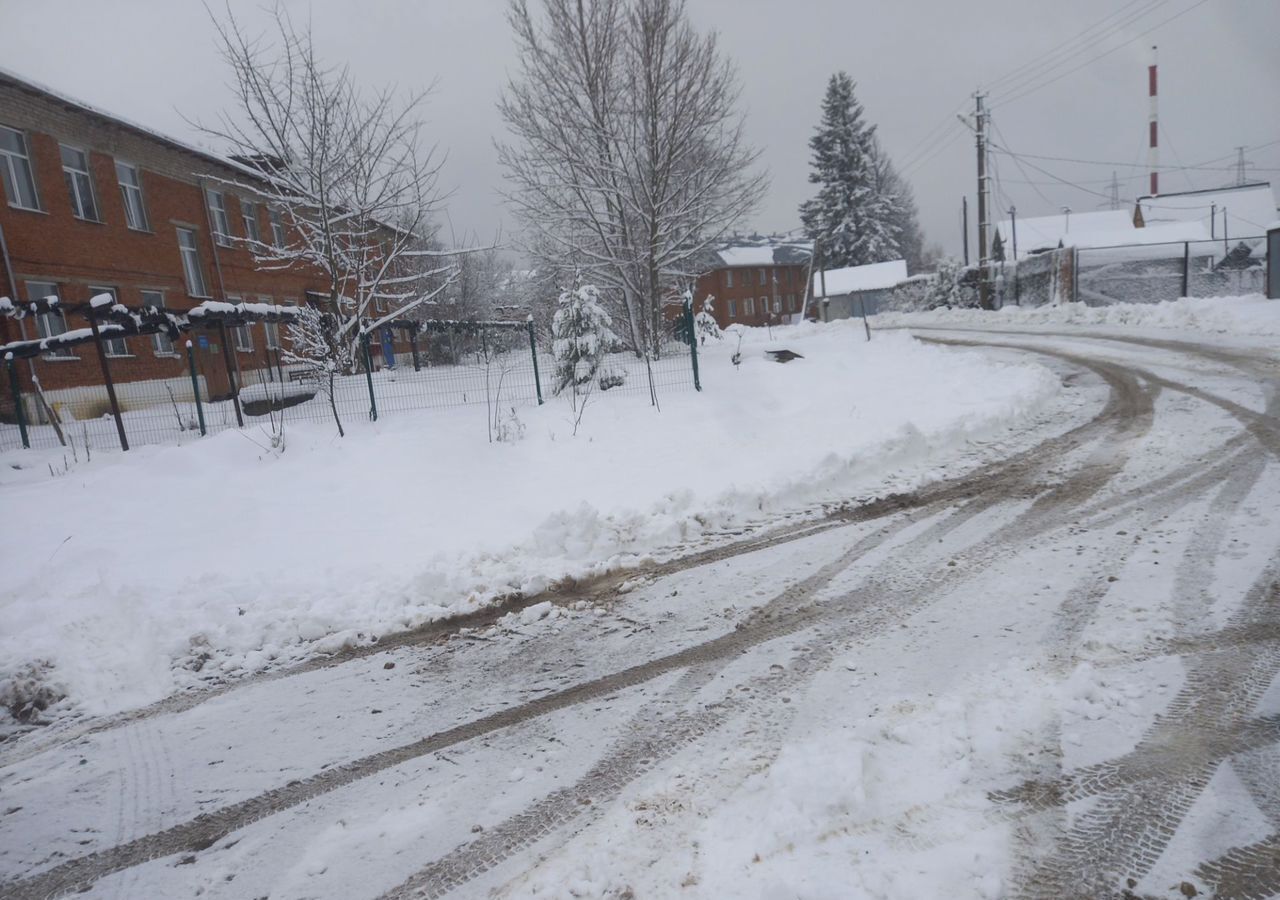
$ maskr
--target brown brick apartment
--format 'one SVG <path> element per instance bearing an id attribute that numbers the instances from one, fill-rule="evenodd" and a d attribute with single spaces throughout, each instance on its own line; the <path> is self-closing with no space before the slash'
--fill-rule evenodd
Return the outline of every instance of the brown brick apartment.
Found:
<path id="1" fill-rule="evenodd" d="M 53 294 L 73 306 L 105 291 L 129 308 L 158 306 L 181 313 L 208 299 L 290 305 L 327 295 L 327 280 L 313 272 L 258 270 L 243 242 L 245 237 L 280 243 L 288 238 L 278 214 L 221 186 L 226 179 L 253 180 L 253 170 L 170 139 L 0 71 L 0 228 L 4 252 L 0 259 L 0 295 L 31 301 Z M 127 387 L 129 382 L 170 381 L 190 389 L 185 360 L 167 336 L 159 334 L 111 339 L 106 346 L 113 379 Z M 44 354 L 39 369 L 43 389 L 55 396 L 60 390 L 102 383 L 92 344 Z M 261 322 L 228 329 L 228 342 L 240 369 L 265 369 L 284 338 L 277 324 Z M 0 342 L 46 337 L 88 324 L 59 311 L 16 321 L 0 319 Z M 217 341 L 205 336 L 195 343 L 208 394 L 216 397 L 229 391 Z M 382 348 L 374 341 L 375 366 Z"/>
<path id="2" fill-rule="evenodd" d="M 741 240 L 715 251 L 710 255 L 705 272 L 697 279 L 694 294 L 694 311 L 701 310 L 706 298 L 713 297 L 713 315 L 722 329 L 734 323 L 752 326 L 787 323 L 799 320 L 804 314 L 811 253 L 809 243 L 777 240 Z"/>

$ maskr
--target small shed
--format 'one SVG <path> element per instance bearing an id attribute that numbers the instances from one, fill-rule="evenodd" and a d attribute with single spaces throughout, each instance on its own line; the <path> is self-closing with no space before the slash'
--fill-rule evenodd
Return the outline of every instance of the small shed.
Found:
<path id="1" fill-rule="evenodd" d="M 823 322 L 877 313 L 882 302 L 890 296 L 894 287 L 907 278 L 907 266 L 903 259 L 858 266 L 816 272 L 813 277 L 812 294 L 815 305 L 814 313 Z"/>

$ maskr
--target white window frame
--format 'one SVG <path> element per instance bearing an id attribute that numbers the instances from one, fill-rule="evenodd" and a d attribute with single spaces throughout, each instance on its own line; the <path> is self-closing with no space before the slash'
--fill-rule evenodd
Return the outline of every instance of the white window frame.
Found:
<path id="1" fill-rule="evenodd" d="M 64 312 L 60 308 L 55 311 L 40 313 L 35 316 L 37 337 L 46 338 L 65 333 L 68 329 Z M 51 295 L 60 297 L 57 282 L 27 281 L 26 286 L 29 301 L 35 302 Z M 71 348 L 50 349 L 43 355 L 47 358 L 75 358 Z"/>
<path id="2" fill-rule="evenodd" d="M 766 296 L 761 296 L 759 300 L 760 315 L 768 317 L 770 309 L 770 299 Z"/>
<path id="3" fill-rule="evenodd" d="M 782 301 L 780 297 L 775 297 L 772 302 L 772 310 L 773 314 L 778 315 L 782 313 Z"/>
<path id="4" fill-rule="evenodd" d="M 71 203 L 73 215 L 77 218 L 85 221 L 98 222 L 102 221 L 93 181 L 89 154 L 87 150 L 68 144 L 59 144 L 59 156 Z M 83 169 L 66 160 L 66 153 L 78 154 L 82 157 Z"/>
<path id="5" fill-rule="evenodd" d="M 21 153 L 0 147 L 0 164 L 4 165 L 0 173 L 0 181 L 5 191 L 8 204 L 14 208 L 35 211 L 42 211 L 31 158 L 31 151 L 25 132 L 8 126 L 0 125 L 0 130 L 13 134 L 21 146 Z M 30 189 L 32 206 L 21 202 L 20 191 L 18 187 L 20 170 L 25 176 L 25 186 Z"/>
<path id="6" fill-rule="evenodd" d="M 282 216 L 277 208 L 269 206 L 268 208 L 269 224 L 272 236 L 272 242 L 274 247 L 279 248 L 284 248 L 286 241 L 285 229 Z"/>
<path id="7" fill-rule="evenodd" d="M 142 189 L 141 169 L 136 165 L 117 159 L 114 162 L 117 180 L 121 193 L 127 227 L 134 231 L 150 232 L 150 225 Z M 127 183 L 123 176 L 124 172 L 131 173 L 134 183 Z"/>
<path id="8" fill-rule="evenodd" d="M 727 269 L 725 273 L 726 275 L 726 288 L 730 288 L 734 287 L 734 277 L 732 269 Z"/>
<path id="9" fill-rule="evenodd" d="M 737 307 L 736 300 L 732 299 L 727 299 L 727 313 L 729 318 L 737 318 Z"/>
<path id="10" fill-rule="evenodd" d="M 282 349 L 280 342 L 278 322 L 263 321 L 265 337 L 265 349 L 269 351 L 277 351 Z M 272 297 L 266 296 L 259 297 L 259 302 L 272 306 L 277 305 Z"/>
<path id="11" fill-rule="evenodd" d="M 254 349 L 251 323 L 231 326 L 232 340 L 235 351 L 241 353 L 252 353 Z M 228 301 L 234 303 L 241 303 L 240 299 L 228 297 Z"/>
<path id="12" fill-rule="evenodd" d="M 758 277 L 759 285 L 765 285 L 767 282 L 766 268 L 759 268 L 758 271 Z"/>
<path id="13" fill-rule="evenodd" d="M 184 278 L 189 296 L 206 299 L 210 297 L 201 264 L 198 246 L 197 233 L 195 229 L 178 226 L 176 230 L 181 263 L 184 271 Z M 190 236 L 190 246 L 185 246 L 183 242 L 183 235 Z"/>
<path id="14" fill-rule="evenodd" d="M 219 245 L 228 247 L 232 245 L 232 235 L 226 210 L 226 201 L 224 192 L 206 188 L 206 195 L 212 226 L 214 239 Z"/>
<path id="15" fill-rule="evenodd" d="M 258 211 L 256 202 L 240 199 L 242 223 L 244 227 L 246 242 L 261 244 L 261 235 L 257 217 Z"/>
<path id="16" fill-rule="evenodd" d="M 177 356 L 172 340 L 166 332 L 162 331 L 151 334 L 151 343 L 154 355 L 160 357 L 168 357 Z M 140 289 L 142 308 L 154 308 L 162 310 L 166 309 L 164 291 L 156 289 Z M 158 302 L 148 302 L 149 298 L 156 298 Z"/>
<path id="17" fill-rule="evenodd" d="M 744 300 L 744 309 L 743 307 L 744 316 L 753 316 L 755 313 L 754 297 L 746 297 Z"/>

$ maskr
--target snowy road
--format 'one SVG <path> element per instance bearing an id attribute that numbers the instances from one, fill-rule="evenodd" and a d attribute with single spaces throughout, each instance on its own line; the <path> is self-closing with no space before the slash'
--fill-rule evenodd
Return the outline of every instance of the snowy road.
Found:
<path id="1" fill-rule="evenodd" d="M 1280 583 L 1276 511 L 1280 493 L 1280 363 L 1258 348 L 1032 331 L 916 331 L 918 336 L 1050 365 L 1068 388 L 1036 432 L 947 461 L 952 475 L 916 492 L 851 504 L 618 578 L 567 587 L 546 603 L 459 631 L 442 629 L 200 697 L 186 696 L 133 714 L 31 736 L 0 749 L 0 896 L 281 898 L 582 897 L 1177 897 L 1195 891 L 1237 898 L 1280 895 Z"/>

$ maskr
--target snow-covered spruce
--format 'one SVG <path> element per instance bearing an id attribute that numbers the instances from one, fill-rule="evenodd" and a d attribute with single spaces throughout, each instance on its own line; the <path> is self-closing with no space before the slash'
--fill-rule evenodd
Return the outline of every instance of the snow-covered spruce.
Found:
<path id="1" fill-rule="evenodd" d="M 601 304 L 598 289 L 593 285 L 582 285 L 570 291 L 563 292 L 559 298 L 560 307 L 552 320 L 553 354 L 556 360 L 555 393 L 559 394 L 571 386 L 574 396 L 589 390 L 610 347 L 620 342 L 611 327 L 611 318 Z M 614 381 L 610 373 L 606 372 L 601 377 L 603 390 L 605 380 Z"/>

